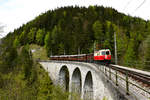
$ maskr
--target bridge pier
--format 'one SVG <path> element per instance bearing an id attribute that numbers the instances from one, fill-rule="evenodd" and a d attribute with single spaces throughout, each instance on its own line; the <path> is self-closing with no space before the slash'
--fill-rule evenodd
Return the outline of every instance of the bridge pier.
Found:
<path id="1" fill-rule="evenodd" d="M 65 91 L 69 92 L 69 72 L 66 66 L 64 66 L 60 69 L 59 76 L 59 85 L 62 86 Z"/>
<path id="2" fill-rule="evenodd" d="M 71 91 L 74 95 L 75 94 L 80 98 L 81 98 L 82 84 L 81 75 L 81 73 L 79 69 L 80 68 L 76 68 L 73 72 L 72 78 L 71 81 Z"/>
<path id="3" fill-rule="evenodd" d="M 84 88 L 83 99 L 84 100 L 92 100 L 93 98 L 93 81 L 91 72 L 89 71 L 86 76 L 84 86 L 83 90 Z"/>

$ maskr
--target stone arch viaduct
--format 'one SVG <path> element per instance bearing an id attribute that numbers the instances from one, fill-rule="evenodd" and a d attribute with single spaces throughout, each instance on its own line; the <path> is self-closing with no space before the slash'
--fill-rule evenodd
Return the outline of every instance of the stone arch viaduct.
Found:
<path id="1" fill-rule="evenodd" d="M 98 69 L 97 67 L 92 65 L 92 64 L 87 63 L 73 62 L 63 62 L 51 61 L 47 62 L 43 61 L 43 63 L 41 60 L 40 64 L 48 71 L 51 78 L 54 83 L 54 84 L 58 84 L 62 86 L 66 91 L 78 93 L 81 97 L 82 99 L 87 100 L 101 100 L 106 96 L 109 100 L 113 100 L 109 91 L 106 87 L 105 84 L 99 74 L 100 74 Z"/>
<path id="2" fill-rule="evenodd" d="M 63 61 L 39 61 L 39 62 L 48 73 L 52 80 L 54 84 L 61 85 L 64 90 L 69 92 L 72 93 L 76 93 L 80 99 L 81 98 L 83 100 L 103 100 L 104 98 L 108 98 L 105 100 L 139 100 L 133 95 L 126 95 L 126 92 L 119 87 L 114 84 L 110 81 L 109 80 L 107 75 L 106 72 L 104 76 L 104 73 L 99 69 L 106 67 L 103 65 L 99 65 L 92 63 L 79 62 Z M 72 94 L 68 97 L 71 98 L 68 100 L 73 100 L 72 98 Z"/>

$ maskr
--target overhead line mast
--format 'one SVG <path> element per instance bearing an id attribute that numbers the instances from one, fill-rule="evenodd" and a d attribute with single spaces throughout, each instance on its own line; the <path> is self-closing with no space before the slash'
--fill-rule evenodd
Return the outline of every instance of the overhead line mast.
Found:
<path id="1" fill-rule="evenodd" d="M 123 10 L 124 12 L 125 10 L 128 6 L 133 0 L 129 0 L 125 6 Z"/>
<path id="2" fill-rule="evenodd" d="M 116 32 L 114 32 L 114 39 L 115 51 L 115 64 L 117 65 L 118 64 L 117 57 L 117 51 L 116 38 Z"/>
<path id="3" fill-rule="evenodd" d="M 145 0 L 134 10 L 136 11 L 147 1 Z"/>

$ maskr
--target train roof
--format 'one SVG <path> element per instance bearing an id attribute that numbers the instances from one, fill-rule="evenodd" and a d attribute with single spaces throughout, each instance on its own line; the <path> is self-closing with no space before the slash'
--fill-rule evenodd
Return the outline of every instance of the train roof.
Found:
<path id="1" fill-rule="evenodd" d="M 101 51 L 111 51 L 108 49 L 100 49 L 102 50 L 98 50 Z"/>
<path id="2" fill-rule="evenodd" d="M 97 51 L 94 52 L 106 51 L 110 51 L 110 49 L 101 49 Z"/>
<path id="3" fill-rule="evenodd" d="M 49 56 L 52 57 L 74 57 L 85 56 L 87 54 L 80 54 L 78 55 L 61 55 Z"/>

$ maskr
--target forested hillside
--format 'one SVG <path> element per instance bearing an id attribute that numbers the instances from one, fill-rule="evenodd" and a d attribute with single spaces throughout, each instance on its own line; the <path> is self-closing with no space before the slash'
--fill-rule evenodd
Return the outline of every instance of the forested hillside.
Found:
<path id="1" fill-rule="evenodd" d="M 77 54 L 79 50 L 81 54 L 82 53 L 92 53 L 94 45 L 95 44 L 97 50 L 103 48 L 108 48 L 112 51 L 112 55 L 114 55 L 114 31 L 117 36 L 117 49 L 119 64 L 122 65 L 139 68 L 139 69 L 150 70 L 149 63 L 150 59 L 149 55 L 150 50 L 149 46 L 150 38 L 150 21 L 146 21 L 140 18 L 133 17 L 118 12 L 114 9 L 110 8 L 105 8 L 101 6 L 91 6 L 87 8 L 83 7 L 75 7 L 69 6 L 71 7 L 65 7 L 54 10 L 50 10 L 38 16 L 33 20 L 23 25 L 19 28 L 8 34 L 4 40 L 12 41 L 12 46 L 15 48 L 28 44 L 37 44 L 45 47 L 47 51 L 47 56 L 53 55 L 70 54 Z"/>
<path id="2" fill-rule="evenodd" d="M 0 45 L 0 100 L 67 100 L 69 94 L 63 91 L 60 90 L 62 90 L 60 87 L 56 86 L 54 86 L 48 74 L 42 67 L 42 66 L 35 61 L 34 60 L 31 54 L 29 49 L 29 45 L 23 46 L 19 47 L 21 48 L 16 48 L 11 45 L 11 41 L 7 40 L 7 43 L 6 40 Z"/>

